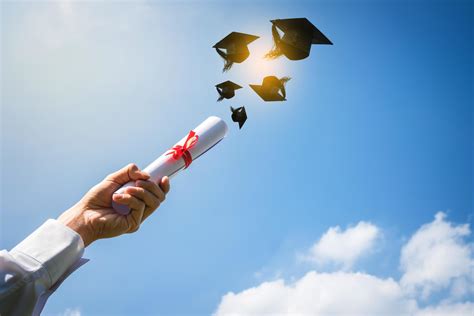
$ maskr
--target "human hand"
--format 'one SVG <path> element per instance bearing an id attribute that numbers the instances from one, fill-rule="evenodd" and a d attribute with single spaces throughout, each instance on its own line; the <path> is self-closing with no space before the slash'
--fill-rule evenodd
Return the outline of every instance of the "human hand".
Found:
<path id="1" fill-rule="evenodd" d="M 86 246 L 98 239 L 114 237 L 127 233 L 131 233 L 137 231 L 144 220 L 153 213 L 165 199 L 166 194 L 169 192 L 170 186 L 168 177 L 163 177 L 159 184 L 147 180 L 151 177 L 145 172 L 141 171 L 135 164 L 130 164 L 125 167 L 109 175 L 101 182 L 89 190 L 79 202 L 59 216 L 58 220 L 81 235 L 85 245 Z M 112 207 L 112 200 L 117 203 L 127 205 L 131 210 L 128 215 L 122 215 L 116 212 Z M 126 188 L 123 194 L 112 194 L 124 184 L 130 181 L 135 181 L 135 186 Z"/>

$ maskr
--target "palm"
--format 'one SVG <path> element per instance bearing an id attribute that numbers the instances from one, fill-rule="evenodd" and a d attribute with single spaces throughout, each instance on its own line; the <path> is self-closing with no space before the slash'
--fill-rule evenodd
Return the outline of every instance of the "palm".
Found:
<path id="1" fill-rule="evenodd" d="M 85 215 L 88 220 L 96 227 L 94 227 L 99 234 L 98 238 L 105 238 L 114 237 L 131 231 L 133 224 L 138 224 L 133 222 L 134 218 L 130 214 L 125 216 L 117 213 L 112 207 L 112 195 L 121 185 L 109 180 L 104 180 L 89 191 L 84 198 L 85 208 L 86 208 Z"/>

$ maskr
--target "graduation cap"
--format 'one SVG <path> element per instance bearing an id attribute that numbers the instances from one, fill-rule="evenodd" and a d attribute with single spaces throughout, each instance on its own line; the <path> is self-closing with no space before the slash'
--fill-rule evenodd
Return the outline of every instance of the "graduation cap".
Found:
<path id="1" fill-rule="evenodd" d="M 279 79 L 275 76 L 268 76 L 263 79 L 262 85 L 249 85 L 264 101 L 286 101 L 286 94 L 285 85 L 291 78 L 287 77 L 283 77 Z"/>
<path id="2" fill-rule="evenodd" d="M 249 50 L 246 46 L 260 37 L 243 33 L 236 32 L 232 32 L 220 41 L 213 46 L 216 50 L 219 55 L 223 58 L 225 62 L 223 70 L 224 72 L 228 70 L 232 67 L 233 63 L 240 63 L 246 60 L 250 54 Z"/>
<path id="3" fill-rule="evenodd" d="M 272 32 L 274 44 L 274 48 L 269 52 L 264 56 L 271 59 L 284 55 L 291 60 L 300 60 L 309 56 L 312 43 L 313 44 L 325 44 L 332 45 L 332 42 L 321 32 L 306 18 L 294 18 L 290 19 L 281 19 L 271 20 L 272 24 Z M 282 38 L 277 30 L 279 29 L 284 33 Z"/>
<path id="4" fill-rule="evenodd" d="M 235 90 L 239 89 L 243 88 L 242 87 L 235 83 L 231 81 L 225 81 L 215 86 L 220 96 L 216 101 L 220 101 L 224 99 L 229 99 L 235 96 Z"/>
<path id="5" fill-rule="evenodd" d="M 239 129 L 241 129 L 247 119 L 247 116 L 245 108 L 243 106 L 236 109 L 235 109 L 232 107 L 230 107 L 230 109 L 232 113 L 231 117 L 234 122 L 238 122 L 239 124 Z"/>

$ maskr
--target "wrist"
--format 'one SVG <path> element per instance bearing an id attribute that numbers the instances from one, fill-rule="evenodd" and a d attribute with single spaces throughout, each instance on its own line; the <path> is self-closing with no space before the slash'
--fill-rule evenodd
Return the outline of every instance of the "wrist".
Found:
<path id="1" fill-rule="evenodd" d="M 85 247 L 91 244 L 95 239 L 82 211 L 76 206 L 75 206 L 60 215 L 57 220 L 63 224 L 77 233 L 81 238 L 83 242 Z"/>

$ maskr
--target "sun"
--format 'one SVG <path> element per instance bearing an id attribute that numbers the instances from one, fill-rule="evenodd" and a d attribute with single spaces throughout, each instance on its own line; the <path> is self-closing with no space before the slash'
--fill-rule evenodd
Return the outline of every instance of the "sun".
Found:
<path id="1" fill-rule="evenodd" d="M 266 41 L 262 38 L 249 45 L 250 55 L 243 63 L 234 66 L 233 70 L 238 72 L 239 77 L 249 83 L 260 83 L 264 77 L 272 75 L 280 76 L 285 75 L 285 66 L 283 62 L 283 58 L 281 58 L 270 60 L 264 57 L 272 47 L 272 41 Z"/>

